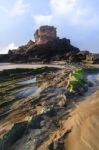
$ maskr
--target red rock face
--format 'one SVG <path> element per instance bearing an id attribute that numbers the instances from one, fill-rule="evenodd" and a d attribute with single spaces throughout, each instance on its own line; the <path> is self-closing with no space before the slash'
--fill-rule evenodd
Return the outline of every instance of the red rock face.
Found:
<path id="1" fill-rule="evenodd" d="M 35 35 L 34 33 L 35 43 L 36 45 L 41 44 L 46 44 L 47 42 L 57 38 L 56 28 L 52 26 L 41 26 L 40 28 L 36 30 Z"/>

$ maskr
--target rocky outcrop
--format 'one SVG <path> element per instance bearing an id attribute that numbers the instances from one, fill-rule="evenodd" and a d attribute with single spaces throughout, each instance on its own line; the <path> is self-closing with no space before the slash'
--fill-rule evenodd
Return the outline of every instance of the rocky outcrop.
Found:
<path id="1" fill-rule="evenodd" d="M 83 52 L 85 51 L 82 51 L 82 60 L 87 63 L 99 64 L 99 54 L 91 53 L 87 51 Z M 80 54 L 80 56 L 81 56 L 81 55 Z"/>
<path id="2" fill-rule="evenodd" d="M 70 40 L 65 38 L 61 39 L 59 39 L 57 35 L 56 28 L 52 26 L 41 26 L 40 28 L 36 30 L 35 34 L 34 35 L 35 41 L 34 43 L 31 39 L 26 45 L 20 47 L 16 50 L 9 51 L 10 59 L 11 62 L 34 62 L 38 61 L 47 62 L 55 60 L 68 60 L 72 61 L 72 60 L 76 62 L 79 60 L 75 57 L 78 52 L 80 52 L 81 51 L 77 48 L 71 45 L 71 44 Z"/>
<path id="3" fill-rule="evenodd" d="M 37 45 L 33 46 L 32 48 L 27 51 L 26 55 L 28 59 L 29 60 L 33 58 L 34 58 L 35 61 L 35 59 L 43 61 L 43 62 L 55 60 L 59 60 L 66 59 L 66 57 L 67 53 L 71 53 L 69 52 L 73 53 L 73 51 L 76 55 L 79 51 L 79 49 L 75 47 L 70 44 L 70 40 L 69 40 L 65 38 L 63 39 L 55 39 L 52 41 L 50 41 L 45 44 Z"/>
<path id="4" fill-rule="evenodd" d="M 99 64 L 99 54 L 94 54 L 93 57 L 93 63 L 95 64 Z"/>
<path id="5" fill-rule="evenodd" d="M 19 47 L 18 49 L 14 50 L 9 50 L 8 55 L 4 55 L 0 56 L 0 62 L 4 61 L 17 62 L 38 62 L 43 62 L 56 61 L 65 60 L 65 61 L 70 63 L 77 62 L 84 62 L 99 63 L 99 55 L 92 54 L 87 51 L 81 51 L 77 48 L 71 45 L 71 43 L 69 39 L 65 38 L 60 39 L 57 35 L 57 32 L 55 27 L 51 26 L 42 26 L 38 29 L 37 29 L 34 35 L 35 42 L 31 40 L 25 45 Z"/>
<path id="6" fill-rule="evenodd" d="M 22 122 L 20 123 L 16 123 L 8 133 L 4 135 L 3 139 L 1 140 L 0 141 L 0 150 L 11 150 L 11 146 L 18 140 L 22 137 L 26 130 L 28 126 L 28 122 Z"/>
<path id="7" fill-rule="evenodd" d="M 36 30 L 35 35 L 34 33 L 35 42 L 36 46 L 38 44 L 45 44 L 49 41 L 53 41 L 51 40 L 58 38 L 57 35 L 56 28 L 52 26 L 41 26 L 40 28 Z"/>
<path id="8" fill-rule="evenodd" d="M 21 53 L 12 54 L 10 58 L 12 58 L 9 60 L 14 61 L 16 60 L 17 61 L 19 60 L 25 62 L 33 62 L 40 61 L 44 62 L 51 61 L 57 60 L 55 61 L 62 60 L 66 60 L 70 59 L 68 58 L 71 57 L 71 53 L 73 56 L 72 55 L 73 59 L 77 53 L 78 51 L 79 53 L 79 49 L 67 44 L 67 40 L 66 39 L 62 39 L 60 40 L 56 40 L 49 42 L 46 44 L 42 45 L 38 45 L 34 46 L 29 49 L 25 53 L 21 54 Z M 77 62 L 77 59 L 74 60 Z M 67 55 L 69 54 L 69 57 Z"/>
<path id="9" fill-rule="evenodd" d="M 34 43 L 31 39 L 27 44 L 19 47 L 18 49 L 14 50 L 9 50 L 8 54 L 11 55 L 17 55 L 19 54 L 22 55 L 20 54 L 24 55 L 28 50 L 34 46 Z"/>

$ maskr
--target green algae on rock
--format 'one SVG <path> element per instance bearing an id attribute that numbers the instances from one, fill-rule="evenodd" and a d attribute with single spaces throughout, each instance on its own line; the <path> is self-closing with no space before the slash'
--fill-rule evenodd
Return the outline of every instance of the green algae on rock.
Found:
<path id="1" fill-rule="evenodd" d="M 82 68 L 78 68 L 76 69 L 71 73 L 70 73 L 68 78 L 70 79 L 68 79 L 67 88 L 68 88 L 70 92 L 77 92 L 78 91 L 82 88 L 84 88 L 84 87 L 87 82 L 85 76 L 84 72 L 85 74 L 85 70 Z"/>

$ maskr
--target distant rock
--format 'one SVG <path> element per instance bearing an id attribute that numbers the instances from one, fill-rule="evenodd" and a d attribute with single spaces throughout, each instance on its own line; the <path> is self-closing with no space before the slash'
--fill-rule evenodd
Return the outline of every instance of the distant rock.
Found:
<path id="1" fill-rule="evenodd" d="M 0 54 L 0 63 L 4 63 L 9 62 L 9 55 L 7 54 Z"/>
<path id="2" fill-rule="evenodd" d="M 8 55 L 0 55 L 0 62 L 4 61 L 17 62 L 24 62 L 22 63 L 29 62 L 42 62 L 44 63 L 52 61 L 56 61 L 65 60 L 65 61 L 70 63 L 83 62 L 87 62 L 99 63 L 99 55 L 95 55 L 86 51 L 80 51 L 79 48 L 77 48 L 71 45 L 71 43 L 69 39 L 65 38 L 60 39 L 57 35 L 57 32 L 55 27 L 54 26 L 50 26 L 44 25 L 46 26 L 41 26 L 40 28 L 35 31 L 34 38 L 35 41 L 30 40 L 26 45 L 21 46 L 17 49 L 11 50 L 9 50 Z"/>
<path id="3" fill-rule="evenodd" d="M 30 50 L 29 48 L 26 54 L 26 55 L 29 61 L 30 58 L 34 58 L 34 60 L 37 59 L 41 61 L 45 61 L 58 60 L 66 59 L 67 52 L 68 53 L 70 52 L 73 53 L 73 50 L 76 55 L 79 51 L 79 50 L 80 49 L 76 48 L 70 44 L 70 40 L 69 40 L 65 38 L 63 39 L 54 39 L 51 41 L 49 41 L 45 44 L 41 44 L 33 46 Z"/>
<path id="4" fill-rule="evenodd" d="M 55 60 L 66 60 L 70 59 L 71 56 L 71 54 L 73 59 L 72 60 L 77 62 L 78 59 L 74 59 L 75 55 L 80 51 L 79 49 L 71 45 L 70 40 L 65 38 L 61 39 L 57 36 L 56 28 L 52 26 L 41 26 L 40 28 L 36 30 L 35 35 L 34 33 L 35 42 L 31 41 L 31 40 L 25 45 L 20 47 L 16 50 L 9 51 L 10 59 L 11 62 L 33 62 L 40 61 L 47 62 Z"/>
<path id="5" fill-rule="evenodd" d="M 94 54 L 93 59 L 93 63 L 95 64 L 99 64 L 99 54 Z"/>
<path id="6" fill-rule="evenodd" d="M 33 47 L 34 46 L 34 42 L 31 40 L 25 45 L 21 46 L 16 50 L 9 50 L 9 52 L 7 53 L 15 55 L 16 54 L 17 55 L 18 54 L 22 55 L 20 54 L 24 55 L 28 50 L 29 49 Z"/>

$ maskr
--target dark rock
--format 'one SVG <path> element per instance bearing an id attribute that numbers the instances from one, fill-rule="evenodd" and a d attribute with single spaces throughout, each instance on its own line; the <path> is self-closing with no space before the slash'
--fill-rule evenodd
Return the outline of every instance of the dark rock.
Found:
<path id="1" fill-rule="evenodd" d="M 27 122 L 23 122 L 21 123 L 16 123 L 8 133 L 4 135 L 3 139 L 0 141 L 0 147 L 1 149 L 0 150 L 10 150 L 10 147 L 18 140 L 22 137 L 26 130 L 28 126 L 28 123 Z"/>
<path id="2" fill-rule="evenodd" d="M 54 146 L 54 143 L 51 143 L 48 148 L 48 150 L 53 150 Z"/>
<path id="3" fill-rule="evenodd" d="M 85 53 L 83 52 L 82 60 L 85 62 L 89 63 L 93 64 L 91 63 L 95 64 L 99 64 L 99 54 L 91 53 L 90 54 L 87 50 Z"/>
<path id="4" fill-rule="evenodd" d="M 60 108 L 49 108 L 45 110 L 44 113 L 46 116 L 51 117 L 55 116 L 59 109 Z"/>
<path id="5" fill-rule="evenodd" d="M 29 126 L 33 129 L 40 129 L 41 127 L 41 121 L 43 120 L 43 116 L 44 115 L 41 114 L 33 116 L 29 124 Z"/>
<path id="6" fill-rule="evenodd" d="M 64 147 L 64 142 L 62 141 L 56 141 L 52 143 L 51 143 L 48 148 L 48 150 L 65 150 Z"/>
<path id="7" fill-rule="evenodd" d="M 88 81 L 88 85 L 89 87 L 93 87 L 94 86 L 92 82 Z"/>
<path id="8" fill-rule="evenodd" d="M 89 54 L 89 51 L 80 51 L 77 55 L 78 58 L 81 63 L 83 61 L 86 60 L 86 58 Z"/>
<path id="9" fill-rule="evenodd" d="M 93 63 L 95 64 L 99 64 L 99 54 L 93 54 Z"/>
<path id="10" fill-rule="evenodd" d="M 28 59 L 33 58 L 38 59 L 42 61 L 46 61 L 45 62 L 47 61 L 56 60 L 68 59 L 66 57 L 66 53 L 70 52 L 71 51 L 73 52 L 74 50 L 75 55 L 78 51 L 79 53 L 79 49 L 76 48 L 70 45 L 69 44 L 68 40 L 66 39 L 55 39 L 52 41 L 50 41 L 45 44 L 39 45 L 37 45 L 33 46 L 30 50 L 29 48 L 26 54 L 27 58 L 30 58 Z"/>
<path id="11" fill-rule="evenodd" d="M 3 147 L 3 140 L 0 140 L 0 150 L 4 150 Z"/>
<path id="12" fill-rule="evenodd" d="M 9 62 L 9 55 L 7 54 L 0 54 L 0 63 L 4 63 Z"/>
<path id="13" fill-rule="evenodd" d="M 85 92 L 89 91 L 88 90 L 88 85 L 86 84 L 85 83 L 84 87 L 83 87 Z"/>
<path id="14" fill-rule="evenodd" d="M 71 130 L 67 130 L 66 134 L 65 132 L 64 134 L 61 138 L 56 141 L 51 143 L 48 147 L 48 150 L 65 150 L 64 147 L 64 141 L 72 130 L 70 129 Z"/>

